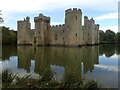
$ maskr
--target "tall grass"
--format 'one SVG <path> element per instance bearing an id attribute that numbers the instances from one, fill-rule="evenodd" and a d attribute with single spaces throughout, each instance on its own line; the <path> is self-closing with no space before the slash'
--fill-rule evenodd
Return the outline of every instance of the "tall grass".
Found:
<path id="1" fill-rule="evenodd" d="M 26 75 L 22 77 L 20 77 L 16 74 L 14 74 L 9 70 L 4 70 L 2 73 L 2 84 L 3 88 L 73 88 L 77 89 L 84 88 L 91 88 L 98 89 L 99 87 L 96 81 L 92 80 L 78 79 L 77 82 L 75 78 L 74 80 L 74 76 L 70 76 L 72 77 L 66 79 L 65 81 L 59 82 L 55 81 L 54 77 L 54 73 L 50 72 L 46 72 L 40 77 L 38 78 L 40 79 L 31 78 L 30 76 L 32 75 Z"/>

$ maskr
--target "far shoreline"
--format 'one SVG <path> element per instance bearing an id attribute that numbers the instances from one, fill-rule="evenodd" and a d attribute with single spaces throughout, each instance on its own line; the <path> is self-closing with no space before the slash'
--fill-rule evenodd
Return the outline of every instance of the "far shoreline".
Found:
<path id="1" fill-rule="evenodd" d="M 15 44 L 17 45 L 13 44 L 0 44 L 0 45 L 5 46 L 16 46 L 14 47 L 22 46 L 26 46 L 27 48 L 27 46 L 40 47 L 66 47 L 64 48 L 69 47 L 82 47 L 87 46 L 85 47 L 89 46 L 93 46 L 106 45 L 120 45 L 119 43 L 99 43 L 99 44 L 85 45 L 77 45 L 79 46 L 71 45 L 38 45 L 24 44 Z"/>

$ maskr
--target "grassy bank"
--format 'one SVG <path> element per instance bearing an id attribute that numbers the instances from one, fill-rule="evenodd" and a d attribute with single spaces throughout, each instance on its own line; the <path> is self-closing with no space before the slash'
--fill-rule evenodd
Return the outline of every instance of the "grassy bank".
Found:
<path id="1" fill-rule="evenodd" d="M 54 78 L 54 73 L 50 72 L 45 73 L 40 77 L 38 79 L 32 78 L 31 79 L 30 75 L 26 75 L 22 77 L 18 77 L 18 75 L 17 74 L 13 74 L 10 70 L 6 70 L 2 72 L 2 88 L 5 88 L 3 89 L 8 88 L 77 88 L 75 89 L 79 88 L 77 89 L 82 88 L 91 88 L 98 89 L 99 87 L 96 81 L 92 80 L 88 80 L 82 79 L 81 78 L 77 80 L 74 80 L 74 77 L 71 77 L 66 80 L 61 82 L 57 82 Z"/>

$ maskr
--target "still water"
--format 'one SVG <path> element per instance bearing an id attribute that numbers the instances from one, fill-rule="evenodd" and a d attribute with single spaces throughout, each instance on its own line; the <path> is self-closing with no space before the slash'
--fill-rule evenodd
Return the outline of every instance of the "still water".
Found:
<path id="1" fill-rule="evenodd" d="M 34 77 L 39 77 L 39 75 L 41 75 L 46 71 L 51 71 L 55 73 L 55 78 L 58 82 L 59 81 L 63 80 L 68 77 L 72 74 L 77 79 L 78 76 L 85 77 L 83 78 L 93 79 L 99 83 L 102 87 L 117 88 L 118 86 L 118 57 L 120 54 L 120 52 L 116 45 L 99 45 L 95 46 L 91 46 L 75 47 L 44 47 L 24 46 L 17 46 L 19 47 L 11 46 L 3 46 L 2 51 L 3 51 L 2 56 L 2 61 L 0 61 L 0 62 L 2 65 L 2 70 L 8 69 L 8 68 L 12 70 L 12 72 L 16 74 L 17 73 L 20 75 L 18 76 L 23 76 L 26 74 L 30 74 Z"/>

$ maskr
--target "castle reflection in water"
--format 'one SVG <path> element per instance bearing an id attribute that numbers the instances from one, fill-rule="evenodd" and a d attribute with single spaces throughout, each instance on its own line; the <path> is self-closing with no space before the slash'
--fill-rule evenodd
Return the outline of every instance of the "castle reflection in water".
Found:
<path id="1" fill-rule="evenodd" d="M 29 72 L 30 72 L 31 60 L 35 60 L 35 65 L 34 72 L 39 73 L 37 74 L 41 75 L 43 74 L 45 70 L 51 71 L 51 65 L 55 65 L 64 67 L 64 76 L 69 75 L 74 73 L 72 72 L 77 72 L 74 74 L 78 75 L 77 74 L 79 75 L 84 72 L 84 73 L 88 71 L 92 71 L 94 68 L 94 64 L 98 64 L 100 62 L 98 61 L 99 51 L 98 46 L 91 47 L 87 47 L 75 48 L 76 47 L 71 48 L 55 47 L 35 47 L 22 46 L 18 47 L 18 68 L 23 68 Z M 82 68 L 84 68 L 84 71 L 82 71 Z M 81 66 L 82 64 L 83 62 L 83 67 Z"/>
<path id="2" fill-rule="evenodd" d="M 112 64 L 116 63 L 117 66 L 117 61 L 114 60 L 116 59 L 109 59 L 113 61 L 109 61 L 109 62 L 110 65 L 107 64 L 108 63 L 108 60 L 107 58 L 109 58 L 112 56 L 116 55 L 116 56 L 120 55 L 120 48 L 116 45 L 95 45 L 97 46 L 92 46 L 74 47 L 53 47 L 55 46 L 49 47 L 45 46 L 43 47 L 25 46 L 17 46 L 19 47 L 11 46 L 3 46 L 2 51 L 2 57 L 3 67 L 6 67 L 7 64 L 11 69 L 13 69 L 18 72 L 22 69 L 28 73 L 34 72 L 36 74 L 41 76 L 42 75 L 46 72 L 55 72 L 56 76 L 55 77 L 59 79 L 65 79 L 71 77 L 69 76 L 73 76 L 77 79 L 79 78 L 77 77 L 83 76 L 88 73 L 88 71 L 93 73 L 94 71 L 92 70 L 98 70 L 97 75 L 98 77 L 98 74 L 105 73 L 103 75 L 107 74 L 110 76 L 109 79 L 112 77 L 110 75 L 113 75 L 113 72 L 109 73 L 110 74 L 106 73 L 108 70 L 104 70 L 106 71 L 104 72 L 103 68 L 102 70 L 96 68 L 95 66 L 100 64 L 101 60 L 99 60 L 100 58 L 102 59 L 105 64 L 101 64 L 102 65 L 104 65 L 113 67 L 110 63 L 115 62 Z M 10 63 L 13 64 L 11 67 Z M 8 62 L 5 64 L 6 60 Z M 107 57 L 105 58 L 103 56 Z M 106 60 L 104 60 L 103 59 L 107 59 Z M 102 56 L 102 58 L 100 57 L 101 56 Z M 21 71 L 20 73 L 22 73 Z M 116 73 L 115 75 L 117 75 Z M 17 65 L 14 65 L 15 64 Z M 12 67 L 13 66 L 15 67 Z"/>

